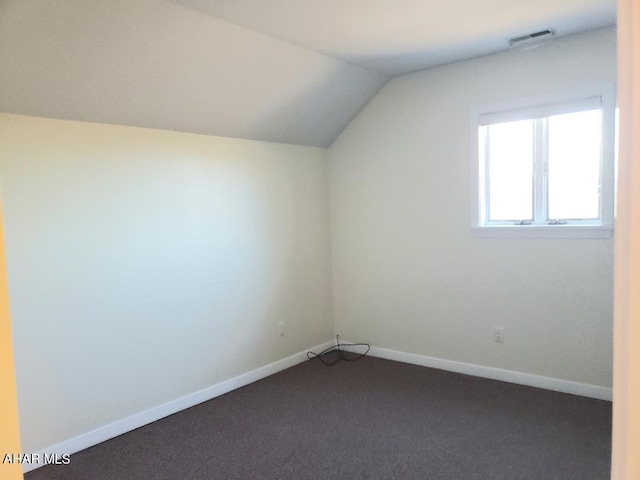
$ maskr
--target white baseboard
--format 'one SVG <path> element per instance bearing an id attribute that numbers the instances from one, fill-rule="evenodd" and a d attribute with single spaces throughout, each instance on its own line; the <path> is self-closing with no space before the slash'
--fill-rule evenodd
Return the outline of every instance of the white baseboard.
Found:
<path id="1" fill-rule="evenodd" d="M 368 355 L 380 358 L 412 364 L 474 376 L 529 386 L 603 400 L 612 401 L 612 388 L 605 387 L 531 374 L 496 368 L 477 365 L 391 350 L 372 346 Z M 342 347 L 348 350 L 348 344 Z"/>
<path id="2" fill-rule="evenodd" d="M 301 363 L 307 359 L 307 350 L 204 389 L 139 413 L 130 416 L 34 453 L 32 457 L 42 459 L 53 454 L 59 456 L 75 453 L 178 412 L 232 391 Z M 604 400 L 612 401 L 612 388 L 604 387 L 501 369 L 402 352 L 378 347 L 371 347 L 368 354 L 374 357 L 502 381 Z M 25 473 L 43 466 L 44 463 L 36 462 L 22 465 Z M 319 352 L 335 344 L 335 339 L 310 349 Z M 348 351 L 349 341 L 340 347 Z"/>
<path id="3" fill-rule="evenodd" d="M 306 350 L 283 359 L 204 389 L 130 416 L 99 428 L 77 436 L 32 454 L 32 458 L 43 459 L 54 454 L 59 458 L 66 454 L 73 454 L 168 416 L 242 387 L 308 360 Z M 31 463 L 23 463 L 23 472 L 25 473 L 45 465 L 44 461 Z M 318 352 L 335 344 L 335 340 L 317 346 L 310 349 Z"/>

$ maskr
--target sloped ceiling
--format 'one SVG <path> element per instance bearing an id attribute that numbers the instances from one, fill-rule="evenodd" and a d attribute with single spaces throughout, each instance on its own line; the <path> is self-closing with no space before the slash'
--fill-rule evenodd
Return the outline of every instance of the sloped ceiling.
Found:
<path id="1" fill-rule="evenodd" d="M 30 115 L 155 128 L 259 140 L 327 147 L 392 75 L 506 49 L 509 37 L 551 27 L 561 36 L 615 23 L 615 0 L 460 0 L 449 2 L 429 0 L 0 0 L 0 111 Z"/>
<path id="2" fill-rule="evenodd" d="M 261 34 L 171 2 L 160 0 L 1 0 L 0 5 L 0 111 L 38 116 L 145 127 L 312 146 L 327 146 L 387 80 L 385 76 Z"/>
<path id="3" fill-rule="evenodd" d="M 286 41 L 368 69 L 392 75 L 396 75 L 499 51 L 509 47 L 508 38 L 546 29 L 553 29 L 559 37 L 592 29 L 614 25 L 616 21 L 616 0 L 332 0 L 171 0 L 181 4 Z"/>

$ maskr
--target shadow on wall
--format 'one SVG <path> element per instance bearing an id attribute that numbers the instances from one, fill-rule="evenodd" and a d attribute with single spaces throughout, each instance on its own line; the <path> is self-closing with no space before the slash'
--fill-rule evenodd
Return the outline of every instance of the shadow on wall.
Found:
<path id="1" fill-rule="evenodd" d="M 287 133 L 283 143 L 302 143 L 295 139 L 310 139 L 304 144 L 326 147 L 333 141 L 388 80 L 389 76 L 368 70 L 252 31 L 265 42 L 273 43 L 273 50 L 264 58 L 257 57 L 254 52 L 239 50 L 239 58 L 234 66 L 240 73 L 234 80 L 233 90 L 239 90 L 238 97 L 245 98 L 258 88 L 265 93 L 251 109 L 242 109 L 246 117 L 241 122 L 245 132 L 242 138 L 276 138 L 283 135 L 278 131 L 286 124 Z M 200 13 L 219 22 L 229 23 L 216 17 L 207 3 L 197 0 L 170 0 L 170 2 Z M 279 76 L 263 75 L 258 86 L 255 81 L 253 70 L 243 65 L 259 65 L 266 72 L 278 72 Z"/>
<path id="2" fill-rule="evenodd" d="M 385 84 L 388 78 L 374 77 L 365 80 L 359 79 L 360 73 L 349 67 L 337 63 L 333 65 L 318 65 L 305 69 L 304 75 L 298 72 L 298 81 L 284 89 L 276 89 L 252 115 L 248 120 L 247 131 L 252 132 L 264 129 L 270 130 L 278 128 L 278 125 L 290 125 L 289 130 L 293 138 L 302 138 L 312 132 L 314 139 L 312 144 L 328 147 Z"/>

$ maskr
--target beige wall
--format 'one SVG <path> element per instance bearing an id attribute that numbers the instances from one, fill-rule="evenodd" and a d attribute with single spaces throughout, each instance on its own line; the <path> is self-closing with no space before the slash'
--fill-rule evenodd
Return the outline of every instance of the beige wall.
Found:
<path id="1" fill-rule="evenodd" d="M 332 338 L 326 151 L 320 149 L 137 128 L 84 123 L 2 114 L 0 118 L 0 184 L 5 217 L 6 245 L 23 450 L 33 452 L 316 346 Z M 286 335 L 280 338 L 277 323 L 284 320 Z"/>
<path id="2" fill-rule="evenodd" d="M 23 478 L 21 465 L 17 463 L 6 463 L 2 461 L 6 454 L 21 454 L 18 418 L 17 392 L 16 390 L 10 316 L 6 274 L 6 265 L 4 247 L 4 232 L 1 211 L 0 209 L 0 477 L 4 480 L 17 480 Z"/>
<path id="3" fill-rule="evenodd" d="M 515 50 L 399 77 L 390 81 L 329 149 L 330 173 L 334 308 L 336 332 L 349 339 L 367 342 L 387 349 L 604 387 L 612 387 L 613 240 L 573 239 L 474 239 L 471 228 L 471 110 L 478 105 L 616 81 L 616 30 L 611 28 L 557 40 L 534 50 Z M 493 343 L 494 326 L 504 326 L 505 344 Z"/>
<path id="4" fill-rule="evenodd" d="M 612 480 L 636 480 L 640 478 L 640 396 L 640 194 L 640 104 L 640 87 L 638 83 L 640 76 L 640 0 L 619 0 L 618 5 L 618 36 L 619 66 L 618 73 L 620 120 L 619 180 L 618 215 L 616 224 L 615 315 L 615 348 L 612 474 Z"/>

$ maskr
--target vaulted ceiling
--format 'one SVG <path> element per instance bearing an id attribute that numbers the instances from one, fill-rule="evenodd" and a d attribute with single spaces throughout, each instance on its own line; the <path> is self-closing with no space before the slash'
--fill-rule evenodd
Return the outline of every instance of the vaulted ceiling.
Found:
<path id="1" fill-rule="evenodd" d="M 155 128 L 313 146 L 328 146 L 391 76 L 506 49 L 509 38 L 550 27 L 560 36 L 615 24 L 615 0 L 461 0 L 446 2 L 439 0 L 63 0 L 0 0 L 0 111 L 30 115 Z"/>
<path id="2" fill-rule="evenodd" d="M 616 22 L 616 0 L 610 0 L 374 0 L 172 0 L 177 3 L 308 49 L 375 71 L 395 75 L 495 52 L 507 48 L 509 38 L 545 29 L 553 29 L 560 36 L 611 25 Z"/>

